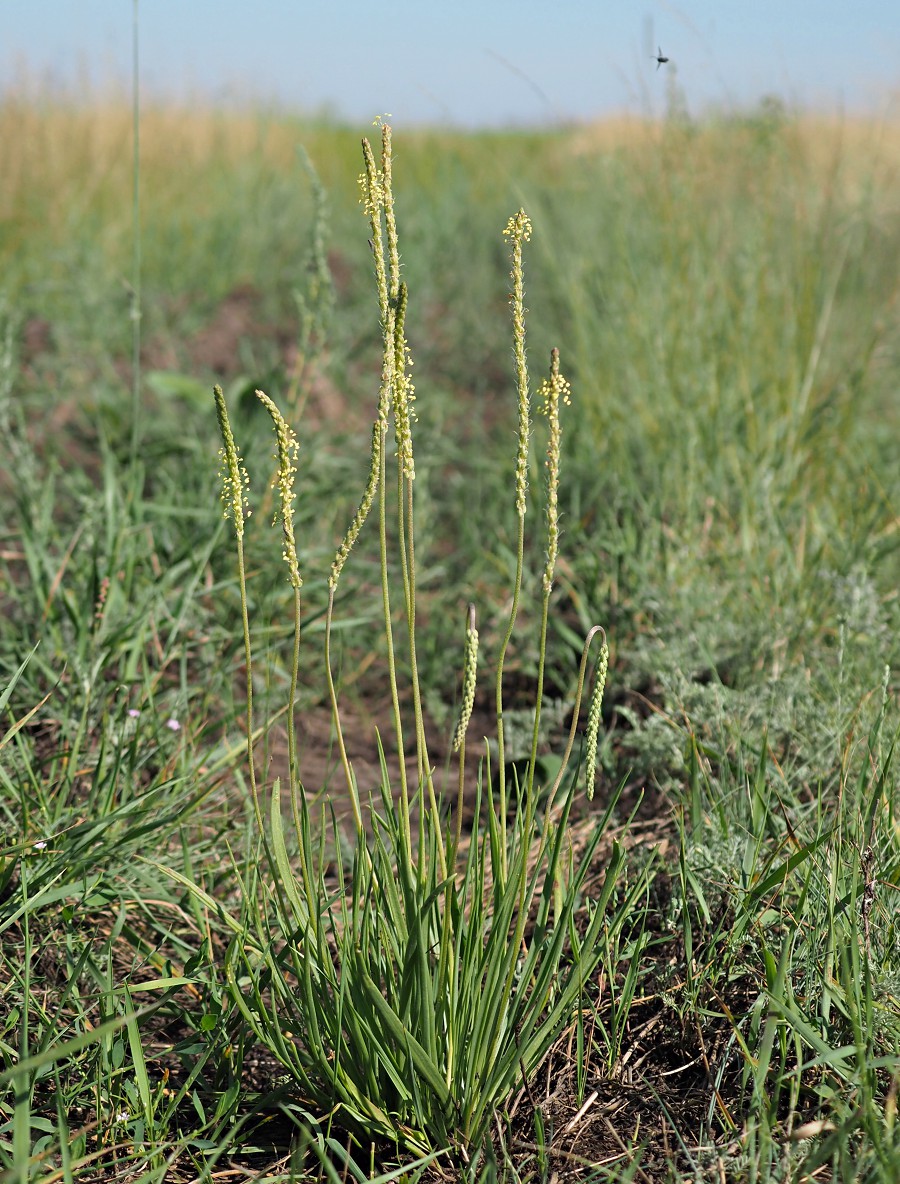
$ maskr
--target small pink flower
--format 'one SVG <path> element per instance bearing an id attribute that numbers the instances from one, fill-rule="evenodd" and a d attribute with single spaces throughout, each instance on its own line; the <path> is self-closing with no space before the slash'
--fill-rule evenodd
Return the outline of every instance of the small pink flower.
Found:
<path id="1" fill-rule="evenodd" d="M 171 731 L 176 732 L 180 730 L 181 726 L 178 720 L 174 718 L 167 719 L 166 725 Z"/>
<path id="2" fill-rule="evenodd" d="M 127 711 L 128 716 L 132 718 L 136 718 L 140 715 L 140 711 L 136 708 L 132 708 Z"/>

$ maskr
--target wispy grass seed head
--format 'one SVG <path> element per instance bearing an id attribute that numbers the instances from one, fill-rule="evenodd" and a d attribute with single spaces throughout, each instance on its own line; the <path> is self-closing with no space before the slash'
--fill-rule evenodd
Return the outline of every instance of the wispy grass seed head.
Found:
<path id="1" fill-rule="evenodd" d="M 222 462 L 222 488 L 221 499 L 225 505 L 224 516 L 233 520 L 238 540 L 243 539 L 245 519 L 251 515 L 247 494 L 249 483 L 249 476 L 240 457 L 229 422 L 225 400 L 221 386 L 215 385 L 214 392 L 217 415 L 223 446 L 218 452 Z"/>
<path id="2" fill-rule="evenodd" d="M 288 566 L 290 583 L 296 590 L 302 586 L 294 530 L 294 512 L 296 461 L 299 447 L 296 435 L 286 422 L 272 399 L 258 389 L 255 393 L 272 418 L 276 435 L 276 448 L 275 457 L 278 463 L 277 473 L 272 487 L 278 492 L 279 506 L 275 513 L 273 525 L 281 518 L 284 540 L 282 556 Z"/>

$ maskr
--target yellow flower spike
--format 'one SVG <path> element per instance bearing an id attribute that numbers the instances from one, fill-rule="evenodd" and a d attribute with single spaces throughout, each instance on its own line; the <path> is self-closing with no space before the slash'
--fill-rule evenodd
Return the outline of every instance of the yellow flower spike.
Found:
<path id="1" fill-rule="evenodd" d="M 398 236 L 394 206 L 392 178 L 392 128 L 385 123 L 382 127 L 382 143 L 381 174 L 383 189 L 383 204 L 385 216 L 389 278 L 389 294 L 391 299 L 396 301 L 399 295 L 400 283 L 400 261 L 398 245 Z"/>
<path id="2" fill-rule="evenodd" d="M 225 505 L 224 516 L 233 520 L 237 537 L 240 541 L 243 537 L 245 520 L 251 513 L 247 496 L 249 485 L 249 476 L 240 457 L 234 438 L 228 417 L 224 395 L 221 386 L 215 385 L 214 392 L 217 416 L 224 447 L 218 451 L 222 461 L 222 488 L 221 499 Z"/>
<path id="3" fill-rule="evenodd" d="M 362 192 L 359 202 L 363 205 L 366 216 L 371 219 L 378 218 L 384 203 L 384 191 L 383 178 L 376 166 L 370 142 L 367 138 L 363 138 L 362 142 L 365 170 L 358 178 L 358 184 Z"/>
<path id="4" fill-rule="evenodd" d="M 374 258 L 382 333 L 389 333 L 391 316 L 387 266 L 385 256 L 382 214 L 387 200 L 384 174 L 377 169 L 371 145 L 366 137 L 362 141 L 365 171 L 359 182 L 363 191 L 362 203 L 371 229 L 371 246 Z M 387 414 L 386 410 L 380 407 L 379 414 Z M 388 387 L 393 376 L 388 374 Z"/>
<path id="5" fill-rule="evenodd" d="M 408 298 L 408 291 L 406 283 L 400 283 L 397 300 L 394 337 L 394 348 L 395 354 L 393 404 L 397 448 L 403 475 L 409 480 L 414 480 L 415 472 L 411 426 L 416 418 L 412 404 L 415 400 L 415 386 L 409 374 L 413 359 L 404 335 L 404 327 Z"/>
<path id="6" fill-rule="evenodd" d="M 520 208 L 518 212 L 509 218 L 507 225 L 503 232 L 504 237 L 511 237 L 516 240 L 525 242 L 529 241 L 532 233 L 532 224 L 530 219 L 524 210 Z"/>
<path id="7" fill-rule="evenodd" d="M 561 427 L 559 415 L 560 402 L 570 406 L 570 385 L 559 372 L 559 351 L 555 347 L 551 352 L 550 376 L 542 382 L 537 395 L 537 412 L 547 417 L 549 425 L 549 437 L 545 464 L 547 468 L 547 534 L 548 540 L 547 559 L 543 576 L 543 586 L 545 593 L 550 593 L 558 552 L 559 526 L 558 494 L 560 461 Z"/>
<path id="8" fill-rule="evenodd" d="M 475 626 L 475 607 L 470 604 L 468 612 L 468 623 L 466 633 L 466 643 L 463 678 L 462 701 L 459 721 L 454 735 L 453 750 L 458 751 L 462 745 L 473 711 L 476 687 L 477 664 L 479 641 L 478 631 Z"/>
<path id="9" fill-rule="evenodd" d="M 524 281 L 522 255 L 523 243 L 529 241 L 532 233 L 532 223 L 523 208 L 510 218 L 502 234 L 512 241 L 512 265 L 510 274 L 513 284 L 513 291 L 510 298 L 513 311 L 514 350 L 517 376 L 519 417 L 518 444 L 515 485 L 516 489 L 516 508 L 520 517 L 524 517 L 526 510 L 528 454 L 530 423 L 528 381 L 525 341 Z"/>
<path id="10" fill-rule="evenodd" d="M 590 802 L 593 798 L 596 775 L 597 753 L 602 701 L 606 683 L 609 659 L 609 649 L 604 632 L 598 662 L 597 671 L 589 708 L 585 739 L 586 781 L 587 798 Z"/>
<path id="11" fill-rule="evenodd" d="M 273 400 L 262 391 L 256 390 L 256 394 L 272 418 L 276 435 L 276 458 L 278 462 L 278 470 L 272 487 L 278 492 L 280 509 L 276 510 L 273 525 L 281 518 L 284 540 L 282 556 L 288 566 L 290 583 L 296 589 L 302 586 L 294 532 L 294 511 L 296 460 L 299 446 L 295 434 L 284 419 Z"/>

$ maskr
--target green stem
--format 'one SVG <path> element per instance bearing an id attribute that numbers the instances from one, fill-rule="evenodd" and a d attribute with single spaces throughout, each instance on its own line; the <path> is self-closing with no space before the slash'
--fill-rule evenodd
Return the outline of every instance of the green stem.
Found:
<path id="1" fill-rule="evenodd" d="M 390 598 L 387 537 L 387 499 L 385 491 L 386 473 L 385 449 L 381 449 L 380 461 L 379 498 L 379 527 L 381 579 L 388 667 L 393 719 L 397 745 L 401 794 L 400 805 L 402 836 L 405 846 L 403 856 L 409 866 L 412 861 L 412 851 L 409 794 L 405 760 L 404 741 L 397 680 Z"/>
<path id="2" fill-rule="evenodd" d="M 551 351 L 550 376 L 542 385 L 539 397 L 543 395 L 542 408 L 550 425 L 546 464 L 547 474 L 546 518 L 547 522 L 547 558 L 542 583 L 543 590 L 538 672 L 536 692 L 531 754 L 526 791 L 530 795 L 533 791 L 543 698 L 549 606 L 558 551 L 559 533 L 558 492 L 560 464 L 560 403 L 566 397 L 567 385 L 561 377 L 559 367 L 559 350 L 555 348 Z"/>
<path id="3" fill-rule="evenodd" d="M 507 848 L 507 814 L 502 682 L 505 658 L 515 626 L 521 590 L 524 559 L 524 543 L 525 521 L 524 514 L 519 514 L 515 579 L 511 610 L 507 629 L 498 658 L 495 693 L 496 707 L 498 751 L 499 814 L 501 832 L 501 871 L 504 888 L 508 867 Z"/>
<path id="4" fill-rule="evenodd" d="M 245 684 L 248 767 L 254 811 L 259 834 L 264 837 L 265 832 L 256 779 L 253 748 L 253 696 L 252 673 L 252 653 L 246 585 L 246 575 L 244 551 L 242 537 L 237 535 L 237 548 L 242 625 L 244 642 L 246 679 Z"/>
<path id="5" fill-rule="evenodd" d="M 136 465 L 140 447 L 141 379 L 141 281 L 142 259 L 140 191 L 140 98 L 139 75 L 139 0 L 133 0 L 132 67 L 133 71 L 132 92 L 133 157 L 132 166 L 132 199 L 133 241 L 131 310 L 132 330 L 132 426 L 130 458 L 132 466 Z"/>
<path id="6" fill-rule="evenodd" d="M 534 718 L 531 753 L 528 772 L 526 793 L 530 796 L 533 791 L 534 778 L 536 765 L 544 680 L 549 609 L 550 589 L 546 587 L 542 598 L 542 610 L 539 649 L 539 661 L 535 697 Z"/>
<path id="7" fill-rule="evenodd" d="M 428 753 L 420 686 L 417 667 L 416 634 L 416 594 L 413 501 L 413 481 L 404 477 L 401 468 L 398 479 L 398 511 L 400 522 L 399 534 L 411 670 L 411 684 L 416 735 L 417 769 L 420 800 L 427 788 L 429 809 L 436 836 L 441 834 L 441 820 L 435 792 L 433 775 Z M 441 879 L 445 878 L 447 873 L 443 844 L 438 842 L 438 849 Z M 423 825 L 420 829 L 420 855 L 423 850 L 425 830 Z M 424 809 L 420 810 L 424 823 Z"/>
<path id="8" fill-rule="evenodd" d="M 301 837 L 301 831 L 298 798 L 298 765 L 295 715 L 301 634 L 301 607 L 299 587 L 294 587 L 294 624 L 292 661 L 287 714 L 289 774 L 289 789 L 292 812 L 298 839 Z"/>
<path id="9" fill-rule="evenodd" d="M 334 726 L 340 756 L 346 779 L 358 836 L 362 835 L 364 830 L 357 790 L 347 753 L 341 724 L 336 689 L 333 677 L 331 658 L 331 635 L 334 610 L 335 585 L 329 587 L 329 598 L 325 626 L 325 662 L 326 676 Z"/>

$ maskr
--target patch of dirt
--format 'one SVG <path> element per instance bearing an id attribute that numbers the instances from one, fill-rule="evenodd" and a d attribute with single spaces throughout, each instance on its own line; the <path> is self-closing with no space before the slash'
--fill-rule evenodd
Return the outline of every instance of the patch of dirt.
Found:
<path id="1" fill-rule="evenodd" d="M 266 339 L 273 341 L 284 351 L 294 335 L 288 326 L 266 325 L 259 319 L 258 308 L 261 302 L 261 294 L 251 284 L 242 284 L 231 290 L 217 307 L 211 320 L 193 335 L 186 347 L 189 360 L 197 370 L 208 370 L 227 378 L 237 372 L 240 362 L 238 351 L 242 338 Z"/>
<path id="2" fill-rule="evenodd" d="M 269 385 L 264 374 L 248 373 L 248 356 L 263 357 L 269 374 L 274 370 L 283 375 L 292 402 L 297 401 L 296 418 L 301 408 L 304 425 L 313 431 L 329 424 L 344 430 L 358 430 L 365 426 L 365 420 L 354 409 L 351 401 L 329 376 L 327 352 L 303 356 L 298 343 L 298 324 L 293 314 L 274 321 L 266 314 L 264 295 L 253 284 L 243 283 L 233 288 L 218 305 L 210 319 L 190 337 L 176 341 L 157 334 L 142 347 L 142 364 L 145 370 L 173 370 L 226 385 L 236 379 L 245 378 L 251 383 Z"/>
<path id="3" fill-rule="evenodd" d="M 46 319 L 38 316 L 32 316 L 25 323 L 22 330 L 20 350 L 20 361 L 25 366 L 30 366 L 42 355 L 51 352 L 55 349 L 51 322 Z"/>
<path id="4" fill-rule="evenodd" d="M 346 432 L 366 429 L 371 409 L 356 409 L 356 402 L 337 386 L 329 374 L 327 351 L 312 350 L 306 357 L 300 351 L 298 319 L 293 309 L 273 319 L 270 310 L 271 302 L 253 283 L 243 282 L 234 286 L 218 304 L 206 322 L 188 336 L 169 330 L 146 335 L 141 345 L 141 363 L 145 375 L 157 371 L 169 371 L 225 386 L 236 379 L 267 385 L 272 373 L 279 373 L 311 430 L 332 425 Z M 25 388 L 57 390 L 59 386 L 58 368 L 59 360 L 53 323 L 37 314 L 25 320 L 18 334 L 18 358 Z M 41 421 L 40 435 L 56 438 L 78 435 L 81 411 L 78 401 L 62 397 L 50 410 L 50 422 Z M 340 252 L 332 251 L 329 259 L 338 295 L 350 288 L 354 270 Z M 173 296 L 168 303 L 165 320 L 176 325 L 190 304 L 189 296 Z M 123 355 L 112 363 L 125 389 L 131 388 L 131 358 Z M 97 368 L 89 358 L 85 363 L 89 374 Z"/>

